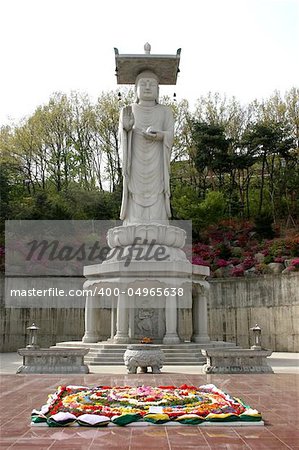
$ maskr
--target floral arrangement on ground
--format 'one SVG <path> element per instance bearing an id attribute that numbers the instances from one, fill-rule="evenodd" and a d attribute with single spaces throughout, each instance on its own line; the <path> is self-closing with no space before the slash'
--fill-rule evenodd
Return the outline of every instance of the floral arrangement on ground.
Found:
<path id="1" fill-rule="evenodd" d="M 55 393 L 50 395 L 47 403 L 39 410 L 33 409 L 32 414 L 32 424 L 39 425 L 45 424 L 51 427 L 72 426 L 82 426 L 97 427 L 112 424 L 123 426 L 136 422 L 147 422 L 155 424 L 165 424 L 169 422 L 181 424 L 196 425 L 212 422 L 262 422 L 262 415 L 256 410 L 251 408 L 242 401 L 225 393 L 212 384 L 204 385 L 198 387 L 185 385 L 179 387 L 173 386 L 141 386 L 137 387 L 127 386 L 99 386 L 95 387 L 75 386 L 60 386 Z"/>

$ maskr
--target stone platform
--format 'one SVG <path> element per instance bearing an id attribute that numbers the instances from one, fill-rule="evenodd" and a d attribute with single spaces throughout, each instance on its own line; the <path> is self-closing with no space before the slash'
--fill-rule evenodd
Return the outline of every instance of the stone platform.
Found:
<path id="1" fill-rule="evenodd" d="M 19 355 L 23 356 L 23 365 L 18 368 L 17 373 L 28 374 L 85 374 L 89 373 L 89 368 L 84 362 L 84 357 L 88 352 L 88 348 L 79 348 L 49 348 L 29 349 L 25 348 L 17 350 Z"/>
<path id="2" fill-rule="evenodd" d="M 193 342 L 168 345 L 164 344 L 159 345 L 163 351 L 165 358 L 163 365 L 184 366 L 195 366 L 202 365 L 206 362 L 206 358 L 200 353 L 203 348 L 220 348 L 225 349 L 232 348 L 236 348 L 236 344 L 228 342 L 218 341 L 212 341 L 207 343 L 195 343 Z M 115 344 L 108 341 L 89 344 L 78 341 L 57 343 L 55 348 L 63 347 L 72 349 L 75 348 L 82 348 L 82 347 L 90 349 L 89 353 L 84 358 L 86 364 L 93 366 L 102 365 L 108 366 L 123 365 L 123 357 L 127 347 L 127 344 Z"/>
<path id="3" fill-rule="evenodd" d="M 223 349 L 215 348 L 217 349 L 210 348 L 212 349 L 203 349 L 202 354 L 207 358 L 207 362 L 204 366 L 204 372 L 209 374 L 214 373 L 240 373 L 274 373 L 267 361 L 267 357 L 271 356 L 272 352 L 271 350 L 264 350 L 242 349 L 238 348 L 232 349 Z"/>

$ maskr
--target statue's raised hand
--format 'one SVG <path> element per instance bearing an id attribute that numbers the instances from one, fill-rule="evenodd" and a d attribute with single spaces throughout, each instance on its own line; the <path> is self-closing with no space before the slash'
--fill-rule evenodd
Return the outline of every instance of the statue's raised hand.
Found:
<path id="1" fill-rule="evenodd" d="M 130 131 L 132 128 L 134 124 L 134 117 L 133 113 L 132 108 L 131 106 L 125 106 L 122 110 L 122 119 L 123 127 L 126 131 Z"/>

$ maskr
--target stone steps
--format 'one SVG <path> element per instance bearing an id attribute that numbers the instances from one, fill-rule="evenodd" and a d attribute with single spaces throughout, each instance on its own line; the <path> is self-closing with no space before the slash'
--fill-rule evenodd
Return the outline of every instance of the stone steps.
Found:
<path id="1" fill-rule="evenodd" d="M 190 349 L 215 348 L 219 347 L 222 348 L 237 348 L 236 344 L 232 342 L 216 341 L 210 341 L 206 343 L 190 343 L 168 344 L 156 344 L 162 346 L 163 350 L 173 350 L 182 349 L 186 350 Z M 68 342 L 64 342 L 56 343 L 56 345 L 51 347 L 76 348 L 90 348 L 90 350 L 109 349 L 107 350 L 113 349 L 116 351 L 126 349 L 127 344 L 114 344 L 106 341 L 95 343 L 84 343 L 81 341 L 70 341 Z"/>
<path id="2" fill-rule="evenodd" d="M 201 354 L 201 349 L 220 348 L 237 348 L 234 343 L 217 341 L 211 341 L 207 343 L 192 343 L 192 342 L 168 345 L 160 344 L 165 355 L 165 360 L 164 365 L 179 365 L 183 366 L 194 365 L 204 365 L 207 359 Z M 72 342 L 67 342 L 57 343 L 55 347 L 72 348 L 90 348 L 89 352 L 84 359 L 86 364 L 93 365 L 124 365 L 123 356 L 128 344 L 114 344 L 110 342 L 102 342 L 89 344 L 78 341 L 74 341 Z"/>
<path id="3" fill-rule="evenodd" d="M 163 366 L 202 366 L 206 363 L 206 359 L 202 360 L 196 361 L 190 361 L 184 362 L 180 361 L 164 362 Z M 96 366 L 100 365 L 103 366 L 123 366 L 125 362 L 113 361 L 104 361 L 104 363 L 101 359 L 100 362 L 90 362 L 86 361 L 87 366 Z"/>

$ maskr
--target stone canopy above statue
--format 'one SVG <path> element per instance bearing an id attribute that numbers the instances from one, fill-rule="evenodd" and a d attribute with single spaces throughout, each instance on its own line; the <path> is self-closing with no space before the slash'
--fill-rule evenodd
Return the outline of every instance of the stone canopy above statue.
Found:
<path id="1" fill-rule="evenodd" d="M 145 54 L 119 54 L 118 48 L 114 48 L 115 54 L 116 70 L 117 84 L 134 84 L 139 73 L 146 70 L 154 72 L 159 79 L 159 85 L 175 85 L 177 81 L 177 76 L 179 72 L 180 54 L 182 49 L 178 49 L 176 55 L 166 55 L 150 54 L 151 48 L 149 42 L 144 45 Z"/>

